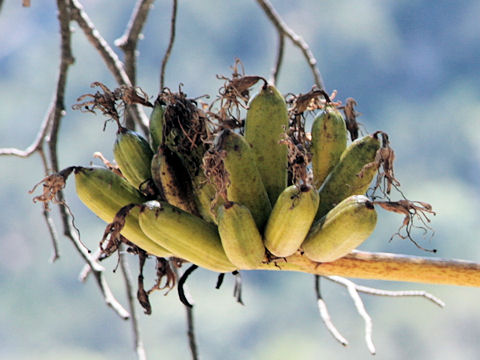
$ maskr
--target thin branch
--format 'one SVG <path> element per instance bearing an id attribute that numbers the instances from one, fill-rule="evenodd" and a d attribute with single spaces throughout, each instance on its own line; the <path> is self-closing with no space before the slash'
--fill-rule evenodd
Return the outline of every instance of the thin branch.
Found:
<path id="1" fill-rule="evenodd" d="M 54 222 L 50 216 L 50 211 L 44 208 L 43 213 L 43 214 L 48 230 L 50 234 L 52 244 L 53 252 L 52 256 L 50 260 L 52 263 L 59 259 L 60 258 L 58 244 L 58 237 Z"/>
<path id="2" fill-rule="evenodd" d="M 187 315 L 187 334 L 189 342 L 189 347 L 191 352 L 192 358 L 192 360 L 197 360 L 199 359 L 198 350 L 198 345 L 197 347 L 195 332 L 193 316 L 193 308 L 187 307 L 186 307 L 185 308 Z"/>
<path id="3" fill-rule="evenodd" d="M 55 102 L 53 101 L 50 105 L 41 125 L 36 137 L 32 144 L 28 146 L 25 150 L 21 150 L 16 148 L 4 148 L 0 149 L 0 156 L 4 155 L 9 156 L 15 156 L 23 158 L 27 158 L 39 150 L 43 144 L 46 135 L 49 131 L 52 120 L 52 114 L 55 108 Z"/>
<path id="4" fill-rule="evenodd" d="M 442 300 L 427 292 L 422 290 L 393 291 L 383 290 L 355 284 L 356 290 L 359 292 L 365 293 L 370 295 L 392 297 L 421 297 L 426 299 L 430 301 L 436 305 L 442 308 L 446 305 Z M 344 278 L 336 276 L 326 276 L 325 278 L 331 281 L 345 286 Z"/>
<path id="5" fill-rule="evenodd" d="M 51 216 L 50 212 L 44 207 L 43 214 L 51 239 L 53 251 L 53 254 L 50 261 L 53 263 L 60 258 L 58 243 L 58 236 L 55 224 Z M 37 151 L 40 155 L 45 172 L 45 176 L 48 176 L 50 172 L 49 169 L 48 161 L 45 154 L 42 145 Z M 43 145 L 43 139 L 41 143 Z"/>
<path id="6" fill-rule="evenodd" d="M 170 28 L 170 37 L 168 46 L 161 65 L 160 82 L 160 92 L 164 88 L 165 80 L 165 71 L 167 63 L 171 54 L 171 53 L 175 39 L 176 28 L 177 6 L 177 0 L 173 0 L 172 9 L 171 21 Z"/>
<path id="7" fill-rule="evenodd" d="M 61 35 L 61 58 L 55 94 L 52 102 L 55 106 L 51 108 L 50 116 L 52 123 L 50 131 L 46 140 L 48 144 L 50 164 L 46 171 L 58 172 L 57 142 L 58 132 L 62 118 L 64 114 L 64 98 L 68 68 L 74 62 L 71 50 L 70 14 L 67 0 L 57 0 L 58 13 Z M 93 270 L 98 284 L 107 305 L 109 306 L 123 318 L 127 319 L 129 316 L 128 312 L 120 305 L 113 295 L 103 275 L 103 267 L 98 264 L 90 255 L 89 251 L 85 247 L 72 229 L 72 225 L 70 222 L 70 216 L 64 201 L 63 193 L 61 190 L 57 195 L 59 202 L 59 208 L 63 225 L 64 235 L 69 238 L 74 246 L 85 261 Z"/>
<path id="8" fill-rule="evenodd" d="M 267 264 L 259 265 L 258 270 L 278 270 L 297 271 L 326 276 L 336 275 L 345 277 L 397 281 L 464 286 L 480 287 L 480 263 L 470 262 L 470 261 L 413 256 L 387 253 L 376 253 L 360 251 L 354 251 L 348 255 L 335 261 L 327 263 L 321 263 L 315 262 L 300 254 L 296 254 L 288 257 L 284 260 L 276 260 Z"/>
<path id="9" fill-rule="evenodd" d="M 277 54 L 274 68 L 273 68 L 271 76 L 271 81 L 273 85 L 276 85 L 278 81 L 279 74 L 283 61 L 284 49 L 285 39 L 285 35 L 281 32 L 279 30 L 278 35 L 278 43 Z"/>
<path id="10" fill-rule="evenodd" d="M 136 85 L 137 52 L 137 46 L 143 28 L 152 5 L 153 0 L 138 0 L 133 11 L 130 19 L 124 34 L 113 43 L 124 51 L 124 61 L 126 73 L 130 80 L 132 87 Z M 130 129 L 135 129 L 135 119 L 131 116 L 127 116 L 125 121 L 126 123 L 126 127 Z M 131 107 L 133 105 L 127 105 L 127 109 Z M 127 115 L 130 115 L 130 111 L 126 111 Z"/>
<path id="11" fill-rule="evenodd" d="M 72 17 L 78 24 L 91 44 L 96 48 L 110 71 L 119 85 L 133 86 L 124 68 L 123 64 L 116 54 L 100 34 L 78 0 L 71 0 L 71 13 Z M 148 133 L 148 118 L 141 107 L 137 103 L 135 105 L 129 108 L 130 114 L 141 128 L 144 133 Z"/>
<path id="12" fill-rule="evenodd" d="M 267 16 L 276 28 L 279 33 L 284 35 L 288 37 L 292 42 L 296 46 L 301 50 L 308 63 L 313 75 L 315 83 L 319 89 L 325 90 L 324 83 L 320 72 L 317 66 L 317 62 L 307 43 L 303 39 L 302 37 L 298 35 L 291 29 L 288 26 L 283 20 L 277 12 L 272 5 L 269 0 L 256 0 Z"/>
<path id="13" fill-rule="evenodd" d="M 137 56 L 136 52 L 138 41 L 151 8 L 154 0 L 138 0 L 136 4 L 124 34 L 114 42 L 116 46 L 120 47 L 124 52 L 125 56 L 125 64 L 126 72 L 133 86 L 136 84 L 136 60 Z"/>
<path id="14" fill-rule="evenodd" d="M 334 325 L 331 320 L 326 304 L 321 295 L 320 286 L 320 276 L 315 274 L 315 290 L 317 298 L 317 303 L 322 320 L 330 333 L 338 342 L 344 346 L 348 346 L 348 341 L 342 336 L 338 330 Z"/>
<path id="15" fill-rule="evenodd" d="M 120 267 L 122 272 L 125 284 L 125 288 L 127 296 L 127 301 L 130 313 L 132 330 L 134 339 L 134 345 L 138 360 L 146 360 L 146 355 L 144 346 L 140 335 L 140 331 L 136 314 L 135 309 L 134 290 L 132 284 L 132 278 L 129 266 L 126 255 L 124 252 L 124 246 L 120 247 L 119 255 Z"/>
<path id="16" fill-rule="evenodd" d="M 181 301 L 185 307 L 187 318 L 187 335 L 190 349 L 192 357 L 192 360 L 198 360 L 199 357 L 198 352 L 198 347 L 196 341 L 193 316 L 193 300 L 191 296 L 186 288 L 185 282 L 189 275 L 199 267 L 195 265 L 192 265 L 184 272 L 180 278 L 177 267 L 172 262 L 172 268 L 176 276 L 179 280 L 177 284 L 177 288 L 179 296 Z"/>
<path id="17" fill-rule="evenodd" d="M 365 326 L 365 340 L 368 348 L 373 356 L 376 352 L 375 347 L 373 343 L 372 336 L 372 328 L 373 326 L 371 318 L 367 312 L 363 303 L 363 302 L 356 289 L 356 284 L 349 280 L 343 279 L 345 285 L 351 297 L 358 312 L 364 320 Z"/>

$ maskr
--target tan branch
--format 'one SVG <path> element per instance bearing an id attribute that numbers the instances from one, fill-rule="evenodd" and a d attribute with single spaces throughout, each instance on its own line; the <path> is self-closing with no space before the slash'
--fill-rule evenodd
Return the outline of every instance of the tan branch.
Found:
<path id="1" fill-rule="evenodd" d="M 160 92 L 164 88 L 165 82 L 165 71 L 173 46 L 175 40 L 176 28 L 177 9 L 178 3 L 177 5 L 177 0 L 173 0 L 172 5 L 172 12 L 170 26 L 170 34 L 169 43 L 166 52 L 162 61 L 160 75 Z"/>
<path id="2" fill-rule="evenodd" d="M 121 85 L 132 86 L 132 84 L 126 72 L 122 62 L 117 55 L 98 31 L 78 0 L 71 0 L 71 17 L 75 20 L 82 30 L 90 43 L 96 48 L 110 71 L 116 79 L 117 83 Z M 129 108 L 130 114 L 134 118 L 136 123 L 141 127 L 143 132 L 147 134 L 148 128 L 148 118 L 142 108 L 137 104 L 136 104 Z"/>
<path id="3" fill-rule="evenodd" d="M 310 260 L 305 256 L 297 254 L 288 257 L 284 260 L 277 260 L 268 264 L 262 264 L 258 269 L 265 270 L 276 270 L 297 271 L 326 276 L 335 275 L 352 278 L 356 278 L 438 284 L 444 284 L 464 286 L 480 287 L 480 263 L 461 260 L 454 260 L 403 255 L 387 253 L 375 253 L 360 251 L 355 251 L 348 255 L 331 263 L 318 263 Z"/>
<path id="4" fill-rule="evenodd" d="M 259 5 L 276 28 L 280 36 L 284 35 L 290 39 L 294 45 L 298 47 L 302 52 L 312 72 L 317 87 L 324 90 L 324 83 L 320 72 L 317 66 L 317 61 L 312 52 L 310 48 L 303 38 L 294 32 L 283 20 L 270 2 L 269 0 L 256 0 Z"/>

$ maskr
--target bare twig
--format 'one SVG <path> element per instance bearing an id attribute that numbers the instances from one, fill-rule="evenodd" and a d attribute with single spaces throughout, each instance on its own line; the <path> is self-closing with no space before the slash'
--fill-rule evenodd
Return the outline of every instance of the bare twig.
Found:
<path id="1" fill-rule="evenodd" d="M 189 343 L 189 347 L 191 352 L 192 358 L 192 360 L 197 360 L 199 359 L 198 352 L 198 348 L 197 346 L 195 332 L 193 316 L 193 308 L 185 307 L 186 312 L 187 316 L 187 332 Z"/>
<path id="2" fill-rule="evenodd" d="M 43 215 L 49 231 L 52 243 L 53 252 L 52 256 L 50 260 L 52 262 L 54 262 L 59 259 L 60 255 L 59 256 L 58 241 L 58 237 L 54 222 L 50 216 L 50 212 L 46 209 L 43 210 Z"/>
<path id="3" fill-rule="evenodd" d="M 427 292 L 422 290 L 392 291 L 380 289 L 373 288 L 356 284 L 355 283 L 356 290 L 359 292 L 365 293 L 370 295 L 392 297 L 422 297 L 430 301 L 436 305 L 442 308 L 446 305 L 442 300 Z M 326 276 L 325 278 L 336 283 L 340 284 L 345 286 L 344 279 L 343 277 L 333 276 Z"/>
<path id="4" fill-rule="evenodd" d="M 52 119 L 52 113 L 55 106 L 54 102 L 52 102 L 48 109 L 35 139 L 25 150 L 21 150 L 16 148 L 4 148 L 0 149 L 0 155 L 15 156 L 23 158 L 27 158 L 39 150 L 42 146 L 46 135 L 49 131 L 51 125 Z"/>
<path id="5" fill-rule="evenodd" d="M 140 39 L 141 33 L 154 0 L 138 0 L 133 11 L 130 19 L 124 34 L 113 43 L 124 51 L 125 60 L 124 58 L 125 69 L 132 85 L 136 86 L 136 72 L 137 46 L 138 40 Z M 135 129 L 135 122 L 133 116 L 126 116 L 126 127 L 130 129 Z M 135 105 L 127 105 L 127 109 L 133 106 Z M 127 111 L 127 115 L 130 115 L 130 111 Z"/>
<path id="6" fill-rule="evenodd" d="M 133 86 L 124 68 L 124 66 L 116 54 L 100 34 L 78 0 L 71 0 L 71 13 L 72 17 L 78 24 L 91 44 L 96 48 L 110 71 L 120 85 Z M 137 103 L 130 108 L 129 106 L 130 114 L 135 121 L 141 128 L 144 133 L 148 133 L 148 119 L 142 108 Z"/>
<path id="7" fill-rule="evenodd" d="M 138 360 L 146 360 L 146 355 L 144 346 L 140 335 L 140 331 L 136 314 L 135 309 L 134 290 L 132 284 L 132 277 L 126 255 L 124 252 L 124 246 L 121 246 L 119 253 L 120 266 L 124 279 L 127 298 L 128 305 L 130 313 L 130 318 L 134 340 L 134 345 Z"/>
<path id="8" fill-rule="evenodd" d="M 73 62 L 73 57 L 71 51 L 70 39 L 71 35 L 70 28 L 70 13 L 67 0 L 57 0 L 58 16 L 60 26 L 61 40 L 61 52 L 60 63 L 55 93 L 47 115 L 42 127 L 41 135 L 37 137 L 36 151 L 40 152 L 44 161 L 45 172 L 58 172 L 57 141 L 60 123 L 64 114 L 64 98 L 68 68 Z M 70 221 L 70 215 L 66 207 L 62 191 L 57 194 L 59 208 L 63 225 L 63 231 L 65 236 L 70 239 L 72 243 L 86 263 L 92 268 L 98 285 L 107 305 L 111 307 L 119 316 L 125 319 L 129 317 L 128 313 L 114 297 L 103 275 L 103 267 L 93 258 L 72 229 L 73 226 Z M 50 161 L 50 165 L 47 164 L 43 152 L 42 145 L 46 140 L 48 144 L 48 154 Z"/>
<path id="9" fill-rule="evenodd" d="M 364 305 L 362 300 L 358 293 L 356 288 L 356 284 L 349 280 L 343 279 L 344 284 L 347 288 L 348 292 L 351 297 L 358 312 L 364 320 L 365 326 L 365 340 L 368 348 L 372 355 L 376 353 L 375 347 L 372 340 L 372 328 L 373 326 L 371 318 L 367 312 Z"/>
<path id="10" fill-rule="evenodd" d="M 319 89 L 325 90 L 324 83 L 320 72 L 317 66 L 317 61 L 310 49 L 307 43 L 298 35 L 291 29 L 288 26 L 283 20 L 277 12 L 272 5 L 269 0 L 257 0 L 257 2 L 263 10 L 267 16 L 276 28 L 279 33 L 284 35 L 288 37 L 292 42 L 296 46 L 301 50 L 308 63 L 313 75 L 315 83 Z"/>
<path id="11" fill-rule="evenodd" d="M 320 276 L 315 274 L 315 290 L 317 299 L 317 303 L 322 320 L 327 328 L 327 329 L 331 334 L 338 342 L 344 346 L 348 346 L 348 341 L 343 337 L 334 325 L 331 320 L 326 304 L 321 295 L 320 286 Z"/>
<path id="12" fill-rule="evenodd" d="M 173 0 L 172 5 L 172 11 L 170 29 L 170 37 L 168 46 L 161 65 L 160 82 L 160 92 L 164 88 L 165 80 L 165 72 L 166 66 L 172 50 L 175 38 L 176 28 L 177 6 L 177 0 Z"/>
<path id="13" fill-rule="evenodd" d="M 461 260 L 435 258 L 386 253 L 377 253 L 361 251 L 354 251 L 348 255 L 335 261 L 327 263 L 320 263 L 310 260 L 305 256 L 298 254 L 287 257 L 284 262 L 280 260 L 260 265 L 257 269 L 268 270 L 279 270 L 296 271 L 327 276 L 336 275 L 351 278 L 358 278 L 397 281 L 464 286 L 480 287 L 480 263 Z"/>
<path id="14" fill-rule="evenodd" d="M 272 84 L 277 84 L 280 70 L 283 60 L 285 38 L 285 36 L 282 32 L 278 32 L 278 40 L 277 55 L 275 63 L 275 67 L 274 67 L 272 72 L 271 79 Z"/>
<path id="15" fill-rule="evenodd" d="M 138 41 L 150 10 L 154 0 L 138 0 L 136 4 L 124 34 L 115 41 L 115 45 L 119 47 L 124 51 L 125 57 L 125 68 L 132 85 L 136 85 L 136 60 L 137 56 L 136 51 Z"/>
<path id="16" fill-rule="evenodd" d="M 181 301 L 185 307 L 187 318 L 187 333 L 189 345 L 192 357 L 192 360 L 198 360 L 198 350 L 195 333 L 194 327 L 193 310 L 193 301 L 185 286 L 185 282 L 188 277 L 192 272 L 198 268 L 196 265 L 193 265 L 188 268 L 180 278 L 177 284 L 177 287 L 180 298 L 184 297 Z M 172 263 L 172 268 L 178 279 L 178 270 L 174 263 Z"/>

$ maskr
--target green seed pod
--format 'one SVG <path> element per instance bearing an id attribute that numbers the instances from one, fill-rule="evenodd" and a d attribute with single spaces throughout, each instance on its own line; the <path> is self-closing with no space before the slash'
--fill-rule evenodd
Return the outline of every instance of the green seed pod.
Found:
<path id="1" fill-rule="evenodd" d="M 147 200 L 142 194 L 123 178 L 117 175 L 111 171 L 103 168 L 81 168 L 79 167 L 75 169 L 76 192 L 81 201 L 93 212 L 105 222 L 110 223 L 121 208 L 129 204 L 141 204 Z M 166 257 L 171 256 L 171 252 L 160 246 L 143 233 L 138 222 L 139 210 L 134 208 L 129 213 L 126 218 L 126 222 L 121 234 L 133 243 L 147 252 L 158 257 Z"/>
<path id="2" fill-rule="evenodd" d="M 354 195 L 342 201 L 325 216 L 314 223 L 307 237 L 302 245 L 305 255 L 312 260 L 320 262 L 330 262 L 345 256 L 357 247 L 369 237 L 375 228 L 377 220 L 377 214 L 371 201 L 363 195 Z"/>
<path id="3" fill-rule="evenodd" d="M 255 269 L 260 265 L 265 256 L 265 250 L 261 235 L 258 230 L 254 220 L 248 208 L 243 205 L 231 202 L 227 202 L 219 207 L 217 216 L 218 228 L 223 247 L 228 258 L 232 263 L 240 269 Z"/>
<path id="4" fill-rule="evenodd" d="M 312 136 L 311 146 L 312 154 L 312 166 L 314 185 L 318 190 L 327 176 L 337 164 L 346 147 L 347 139 L 347 132 L 344 119 L 338 110 L 331 106 L 327 106 L 322 114 L 316 117 L 313 123 L 311 132 Z"/>
<path id="5" fill-rule="evenodd" d="M 165 106 L 161 100 L 157 98 L 154 105 L 152 112 L 150 116 L 149 128 L 150 144 L 155 153 L 163 142 L 163 136 L 164 120 Z"/>
<path id="6" fill-rule="evenodd" d="M 377 171 L 377 167 L 371 167 L 365 170 L 364 166 L 374 161 L 377 151 L 380 147 L 380 143 L 375 135 L 368 135 L 351 143 L 342 154 L 338 163 L 325 180 L 319 191 L 320 197 L 320 202 L 317 214 L 316 219 L 323 217 L 326 213 L 348 196 L 365 194 Z"/>
<path id="7" fill-rule="evenodd" d="M 163 247 L 169 250 L 177 256 L 204 268 L 219 272 L 227 272 L 234 271 L 236 268 L 228 259 L 222 246 L 220 238 L 218 234 L 217 227 L 205 221 L 200 218 L 175 207 L 165 202 L 150 201 L 141 206 L 139 220 L 140 226 L 144 233 Z"/>
<path id="8" fill-rule="evenodd" d="M 304 185 L 298 187 L 293 185 L 286 188 L 280 195 L 277 200 L 267 223 L 264 236 L 265 240 L 265 247 L 273 254 L 280 257 L 286 257 L 296 252 L 304 240 L 311 226 L 316 214 L 319 202 L 319 196 L 317 191 L 310 186 Z"/>
<path id="9" fill-rule="evenodd" d="M 278 196 L 287 186 L 288 163 L 287 154 L 288 150 L 286 144 L 279 143 L 288 126 L 288 113 L 285 100 L 276 88 L 272 85 L 265 84 L 259 93 L 251 100 L 247 113 L 245 128 L 245 139 L 252 146 L 255 160 L 263 182 L 269 197 L 271 204 L 274 204 Z"/>
<path id="10" fill-rule="evenodd" d="M 142 136 L 135 132 L 121 127 L 118 131 L 113 151 L 115 160 L 119 167 L 123 175 L 135 188 L 139 189 L 144 193 L 148 195 L 154 195 L 156 191 L 151 178 L 151 164 L 153 153 L 147 141 Z"/>
<path id="11" fill-rule="evenodd" d="M 215 150 L 219 153 L 224 153 L 223 160 L 223 164 L 228 176 L 228 180 L 226 188 L 228 200 L 244 205 L 249 209 L 259 230 L 262 232 L 272 209 L 270 201 L 254 158 L 254 152 L 246 141 L 244 137 L 228 129 L 224 129 L 218 136 L 215 145 Z"/>

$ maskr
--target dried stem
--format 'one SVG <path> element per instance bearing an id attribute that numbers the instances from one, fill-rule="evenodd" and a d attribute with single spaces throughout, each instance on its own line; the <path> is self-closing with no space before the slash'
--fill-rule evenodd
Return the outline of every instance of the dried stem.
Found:
<path id="1" fill-rule="evenodd" d="M 192 356 L 192 360 L 197 360 L 199 359 L 198 352 L 198 348 L 197 346 L 195 332 L 193 316 L 193 308 L 189 307 L 185 307 L 186 312 L 187 316 L 187 333 L 189 342 L 189 346 L 191 353 Z"/>
<path id="2" fill-rule="evenodd" d="M 55 92 L 49 109 L 36 140 L 23 154 L 12 154 L 17 156 L 21 155 L 28 156 L 35 152 L 39 152 L 42 158 L 46 173 L 53 172 L 58 172 L 57 139 L 61 121 L 64 114 L 64 98 L 68 71 L 69 67 L 74 61 L 71 50 L 71 36 L 70 25 L 71 15 L 67 0 L 57 0 L 58 16 L 60 26 L 61 42 L 61 52 L 59 70 Z M 106 303 L 109 306 L 121 317 L 125 319 L 129 317 L 129 313 L 120 305 L 113 295 L 103 275 L 103 267 L 93 258 L 77 236 L 70 221 L 70 216 L 64 201 L 63 193 L 61 191 L 56 195 L 59 202 L 59 209 L 63 225 L 63 231 L 65 236 L 70 239 L 72 243 L 86 263 L 92 268 L 99 287 Z M 57 242 L 56 236 L 56 232 L 51 225 L 51 220 L 48 215 L 44 215 L 55 247 Z M 49 165 L 43 152 L 43 145 L 46 141 L 48 145 L 48 151 Z M 54 259 L 59 253 L 54 248 Z"/>
<path id="3" fill-rule="evenodd" d="M 130 80 L 132 86 L 136 86 L 136 73 L 137 45 L 143 28 L 150 10 L 152 6 L 153 0 L 138 0 L 133 11 L 130 19 L 124 34 L 115 41 L 115 45 L 122 49 L 124 53 L 124 61 L 126 73 Z M 132 116 L 126 116 L 126 127 L 130 129 L 135 129 L 135 122 Z M 127 105 L 127 109 L 133 106 L 131 105 Z M 127 111 L 127 115 L 129 115 L 130 111 Z"/>
<path id="4" fill-rule="evenodd" d="M 160 90 L 164 89 L 165 81 L 165 71 L 167 63 L 171 54 L 175 38 L 176 28 L 177 6 L 177 0 L 173 0 L 172 7 L 172 11 L 170 29 L 170 37 L 168 46 L 161 65 L 160 82 Z"/>
<path id="5" fill-rule="evenodd" d="M 271 81 L 274 85 L 277 84 L 280 70 L 283 60 L 284 50 L 285 36 L 282 32 L 278 32 L 278 43 L 277 54 L 275 63 L 275 67 L 273 69 L 271 77 Z"/>
<path id="6" fill-rule="evenodd" d="M 365 308 L 364 304 L 356 289 L 356 284 L 349 280 L 343 278 L 343 284 L 346 286 L 350 296 L 354 302 L 355 307 L 360 315 L 364 320 L 365 326 L 365 340 L 368 348 L 373 356 L 376 352 L 375 347 L 373 343 L 372 336 L 372 329 L 373 327 L 372 320 Z"/>
<path id="7" fill-rule="evenodd" d="M 172 262 L 172 268 L 175 273 L 176 277 L 180 279 L 177 285 L 180 296 L 184 296 L 186 298 L 180 302 L 184 304 L 187 317 L 187 333 L 190 351 L 192 356 L 192 360 L 198 360 L 198 350 L 194 328 L 193 309 L 193 301 L 184 283 L 185 281 L 192 272 L 198 268 L 196 265 L 193 265 L 188 268 L 180 278 L 177 267 Z"/>
<path id="8" fill-rule="evenodd" d="M 52 244 L 53 252 L 52 256 L 50 260 L 52 263 L 59 259 L 60 258 L 58 244 L 58 237 L 54 222 L 53 221 L 50 215 L 50 211 L 46 209 L 43 210 L 43 215 L 48 228 L 48 230 L 50 234 Z"/>
<path id="9" fill-rule="evenodd" d="M 132 86 L 130 79 L 126 72 L 123 64 L 115 53 L 98 31 L 78 0 L 71 0 L 71 13 L 72 17 L 78 24 L 91 44 L 96 48 L 110 71 L 116 79 L 117 83 L 121 85 Z M 129 108 L 130 114 L 135 121 L 141 128 L 144 133 L 148 133 L 148 119 L 142 108 L 137 103 Z"/>
<path id="10" fill-rule="evenodd" d="M 394 297 L 421 297 L 426 299 L 430 301 L 436 305 L 442 308 L 445 306 L 445 303 L 441 300 L 433 295 L 425 291 L 421 290 L 394 291 L 373 288 L 356 284 L 355 285 L 356 291 L 371 295 L 379 296 Z M 326 276 L 325 278 L 333 282 L 346 286 L 343 277 L 335 276 Z"/>
<path id="11" fill-rule="evenodd" d="M 119 253 L 118 251 L 119 256 L 120 266 L 124 279 L 128 305 L 130 313 L 132 330 L 134 339 L 134 345 L 138 360 L 146 360 L 146 355 L 144 346 L 140 335 L 140 331 L 138 321 L 135 310 L 135 303 L 134 290 L 132 284 L 132 277 L 127 259 L 124 252 L 124 246 L 121 246 Z"/>
<path id="12" fill-rule="evenodd" d="M 280 35 L 282 34 L 290 39 L 294 45 L 298 47 L 302 52 L 308 63 L 313 75 L 315 83 L 319 89 L 325 90 L 324 83 L 320 72 L 317 66 L 317 62 L 307 43 L 298 35 L 291 29 L 288 26 L 283 20 L 272 5 L 269 0 L 257 0 L 257 2 L 263 10 L 267 16 L 276 28 Z"/>
<path id="13" fill-rule="evenodd" d="M 345 277 L 397 281 L 464 286 L 480 287 L 480 263 L 458 260 L 422 257 L 387 253 L 376 253 L 360 251 L 354 251 L 348 255 L 333 262 L 327 263 L 320 263 L 310 260 L 305 256 L 297 254 L 288 257 L 284 260 L 278 260 L 267 264 L 263 264 L 257 269 L 268 270 L 276 270 L 297 271 L 326 276 L 336 275 Z"/>
<path id="14" fill-rule="evenodd" d="M 4 148 L 0 149 L 0 155 L 15 156 L 23 158 L 27 158 L 36 152 L 41 148 L 44 142 L 46 134 L 48 133 L 52 120 L 52 113 L 55 105 L 53 102 L 49 107 L 46 116 L 45 116 L 35 139 L 25 150 L 21 150 L 16 148 Z"/>
<path id="15" fill-rule="evenodd" d="M 315 290 L 317 298 L 317 303 L 322 320 L 327 328 L 327 329 L 331 334 L 338 342 L 344 346 L 348 346 L 348 341 L 343 337 L 334 325 L 331 320 L 326 304 L 321 295 L 320 286 L 320 276 L 315 274 Z"/>
<path id="16" fill-rule="evenodd" d="M 115 41 L 115 45 L 119 47 L 124 51 L 125 57 L 125 68 L 132 85 L 136 85 L 136 60 L 137 56 L 136 52 L 138 41 L 152 5 L 154 0 L 138 0 L 136 4 L 124 34 Z"/>

